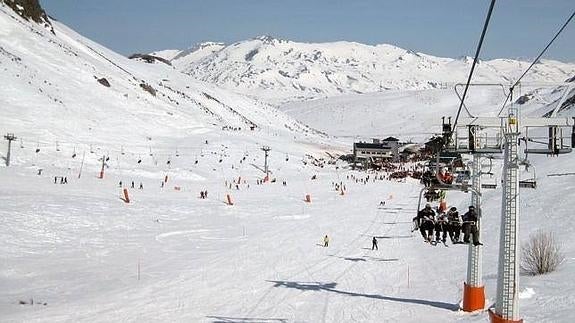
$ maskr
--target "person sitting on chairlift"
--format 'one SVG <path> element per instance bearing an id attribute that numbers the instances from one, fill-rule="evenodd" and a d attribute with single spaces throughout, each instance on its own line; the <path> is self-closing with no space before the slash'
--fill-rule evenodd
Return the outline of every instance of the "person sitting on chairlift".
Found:
<path id="1" fill-rule="evenodd" d="M 425 208 L 419 211 L 416 220 L 422 236 L 427 243 L 432 241 L 435 222 L 435 213 L 431 207 L 431 206 L 428 202 L 425 206 Z"/>
<path id="2" fill-rule="evenodd" d="M 451 207 L 447 213 L 448 223 L 448 230 L 450 238 L 453 244 L 459 243 L 461 230 L 461 218 L 458 212 L 456 207 Z"/>
<path id="3" fill-rule="evenodd" d="M 474 206 L 469 206 L 469 210 L 463 216 L 464 243 L 470 243 L 470 234 L 473 240 L 473 244 L 476 246 L 483 245 L 479 240 L 479 231 L 477 226 L 478 216 Z"/>

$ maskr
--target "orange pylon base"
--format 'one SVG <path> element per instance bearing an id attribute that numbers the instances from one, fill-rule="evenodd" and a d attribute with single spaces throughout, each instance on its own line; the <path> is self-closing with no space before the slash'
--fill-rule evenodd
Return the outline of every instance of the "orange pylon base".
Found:
<path id="1" fill-rule="evenodd" d="M 490 321 L 492 323 L 523 323 L 523 320 L 521 319 L 517 320 L 513 320 L 505 319 L 501 317 L 492 310 L 494 309 L 489 309 L 489 313 Z"/>
<path id="2" fill-rule="evenodd" d="M 481 310 L 485 308 L 485 297 L 484 286 L 478 287 L 473 287 L 468 285 L 464 282 L 463 306 L 463 310 L 467 312 L 473 312 L 471 311 Z"/>

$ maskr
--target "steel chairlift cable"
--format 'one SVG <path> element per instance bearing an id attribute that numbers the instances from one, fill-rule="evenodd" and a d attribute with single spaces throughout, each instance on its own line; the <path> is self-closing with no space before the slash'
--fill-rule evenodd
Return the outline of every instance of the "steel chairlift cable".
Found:
<path id="1" fill-rule="evenodd" d="M 539 60 L 553 43 L 563 31 L 575 16 L 575 9 L 566 21 L 554 36 L 545 47 L 533 61 L 531 64 L 517 80 L 510 88 L 510 91 L 505 100 L 501 109 L 497 115 L 500 115 L 511 96 L 514 88 L 518 85 L 521 80 Z"/>
<path id="2" fill-rule="evenodd" d="M 452 130 L 456 127 L 461 111 L 463 107 L 464 103 L 474 71 L 476 65 L 479 58 L 480 51 L 483 43 L 484 38 L 486 33 L 496 0 L 492 0 L 490 4 L 489 8 L 484 24 L 483 28 L 477 48 L 475 54 L 474 60 L 469 74 L 463 94 L 460 103 L 455 120 L 453 125 Z M 451 140 L 451 136 L 453 132 L 449 135 L 449 141 Z"/>

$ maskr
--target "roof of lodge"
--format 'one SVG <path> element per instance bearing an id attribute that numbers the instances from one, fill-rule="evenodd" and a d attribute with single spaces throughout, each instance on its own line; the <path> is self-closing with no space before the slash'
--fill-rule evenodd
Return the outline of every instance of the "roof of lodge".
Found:
<path id="1" fill-rule="evenodd" d="M 357 143 L 354 143 L 354 147 L 356 148 L 371 149 L 389 149 L 389 146 L 385 144 L 381 143 L 366 143 L 361 142 Z"/>

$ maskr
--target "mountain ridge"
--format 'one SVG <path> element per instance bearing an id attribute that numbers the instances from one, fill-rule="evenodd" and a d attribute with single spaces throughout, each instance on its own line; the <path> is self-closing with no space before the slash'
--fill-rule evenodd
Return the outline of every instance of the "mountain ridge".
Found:
<path id="1" fill-rule="evenodd" d="M 467 55 L 456 58 L 438 57 L 388 44 L 369 45 L 355 42 L 345 41 L 318 43 L 301 43 L 264 35 L 226 45 L 219 43 L 207 52 L 200 46 L 198 50 L 181 51 L 170 60 L 180 71 L 197 79 L 264 100 L 271 103 L 281 103 L 328 97 L 342 94 L 379 92 L 387 90 L 413 90 L 447 88 L 466 80 L 473 59 Z M 531 62 L 507 58 L 497 58 L 489 60 L 480 60 L 474 78 L 474 82 L 511 84 L 528 66 Z M 544 59 L 535 65 L 532 72 L 526 77 L 526 81 L 543 82 L 561 82 L 575 75 L 575 63 Z"/>

